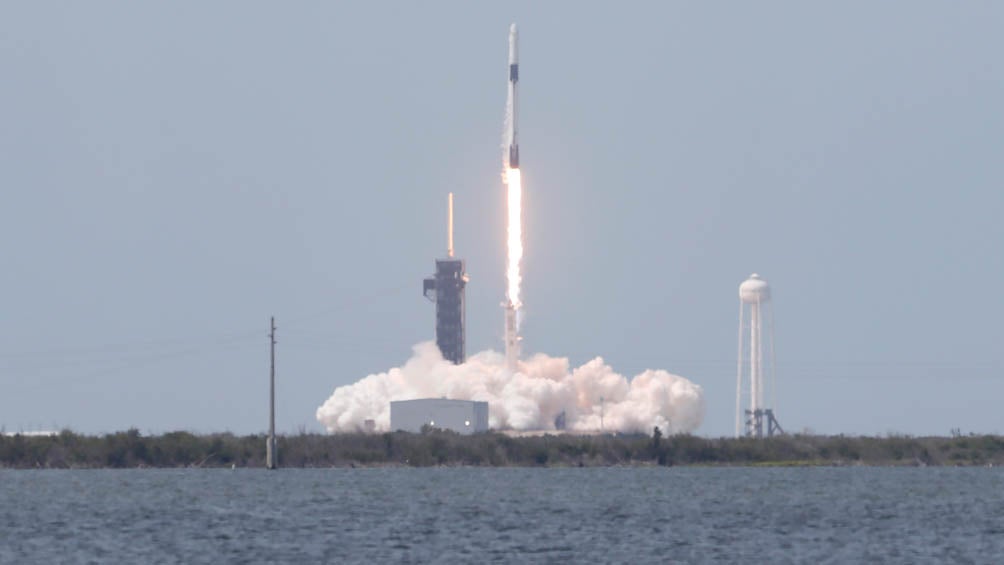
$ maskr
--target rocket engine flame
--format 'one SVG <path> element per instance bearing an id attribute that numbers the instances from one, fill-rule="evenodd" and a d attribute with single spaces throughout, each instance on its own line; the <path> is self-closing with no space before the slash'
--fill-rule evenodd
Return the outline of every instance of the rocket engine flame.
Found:
<path id="1" fill-rule="evenodd" d="M 520 169 L 507 168 L 506 172 L 507 198 L 507 215 L 508 219 L 507 232 L 507 286 L 506 297 L 514 309 L 519 310 L 522 305 L 520 294 L 521 279 L 520 266 L 523 255 L 521 220 L 521 204 L 522 198 L 521 175 Z"/>

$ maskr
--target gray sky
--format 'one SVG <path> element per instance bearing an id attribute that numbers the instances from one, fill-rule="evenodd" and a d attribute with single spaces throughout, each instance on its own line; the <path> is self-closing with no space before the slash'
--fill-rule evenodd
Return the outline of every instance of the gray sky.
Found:
<path id="1" fill-rule="evenodd" d="M 1004 3 L 885 2 L 881 3 L 639 3 L 599 9 L 576 3 L 178 3 L 4 3 L 0 10 L 0 252 L 1 256 L 0 426 L 19 429 L 254 431 L 267 426 L 268 316 L 279 322 L 279 428 L 320 431 L 313 412 L 339 386 L 402 363 L 415 342 L 433 338 L 433 306 L 421 297 L 421 282 L 445 250 L 445 193 L 456 192 L 458 253 L 469 261 L 468 350 L 501 349 L 504 245 L 500 144 L 505 95 L 507 28 L 515 20 L 521 31 L 521 158 L 525 187 L 525 351 L 568 357 L 577 365 L 599 354 L 625 375 L 662 367 L 704 386 L 708 412 L 699 434 L 732 433 L 739 283 L 754 270 L 771 282 L 775 297 L 779 418 L 788 431 L 936 434 L 1004 431 L 999 403 L 1004 393 L 1004 227 L 1004 67 Z"/>

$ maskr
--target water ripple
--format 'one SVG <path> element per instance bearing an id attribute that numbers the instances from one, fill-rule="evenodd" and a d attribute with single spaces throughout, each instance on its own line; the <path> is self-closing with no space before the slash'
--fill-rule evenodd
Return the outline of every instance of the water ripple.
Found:
<path id="1" fill-rule="evenodd" d="M 747 469 L 682 468 L 528 469 L 445 468 L 441 469 L 357 469 L 260 471 L 256 470 L 0 471 L 0 562 L 290 563 L 351 562 L 631 562 L 635 563 L 764 561 L 773 563 L 922 562 L 990 563 L 1004 553 L 1004 477 L 998 469 L 907 468 Z"/>

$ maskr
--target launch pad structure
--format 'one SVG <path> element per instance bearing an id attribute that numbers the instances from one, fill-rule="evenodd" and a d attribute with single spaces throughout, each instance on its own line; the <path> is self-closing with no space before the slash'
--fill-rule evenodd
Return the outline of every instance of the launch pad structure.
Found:
<path id="1" fill-rule="evenodd" d="M 512 302 L 508 301 L 503 303 L 504 315 L 504 340 L 506 369 L 514 373 L 517 369 L 520 356 L 520 342 L 521 338 L 518 334 L 518 323 L 517 319 L 518 313 Z"/>
<path id="2" fill-rule="evenodd" d="M 423 280 L 423 295 L 436 304 L 435 329 L 437 345 L 444 358 L 455 364 L 462 364 L 466 359 L 465 343 L 466 332 L 465 289 L 469 278 L 465 270 L 465 260 L 454 258 L 453 233 L 453 192 L 448 194 L 447 258 L 435 260 L 435 274 Z"/>
<path id="3" fill-rule="evenodd" d="M 776 418 L 773 409 L 759 409 L 753 410 L 745 409 L 746 418 L 745 427 L 747 436 L 757 438 L 768 437 L 772 437 L 776 435 L 782 435 L 784 432 Z"/>

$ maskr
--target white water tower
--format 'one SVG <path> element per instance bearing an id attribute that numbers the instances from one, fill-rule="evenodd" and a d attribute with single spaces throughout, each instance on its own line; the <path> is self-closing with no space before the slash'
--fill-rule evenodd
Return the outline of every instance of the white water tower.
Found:
<path id="1" fill-rule="evenodd" d="M 774 414 L 775 400 L 774 388 L 775 384 L 774 335 L 770 286 L 754 272 L 739 288 L 740 303 L 735 432 L 737 438 L 742 435 L 758 438 L 783 433 Z M 744 396 L 749 408 L 743 409 Z"/>

